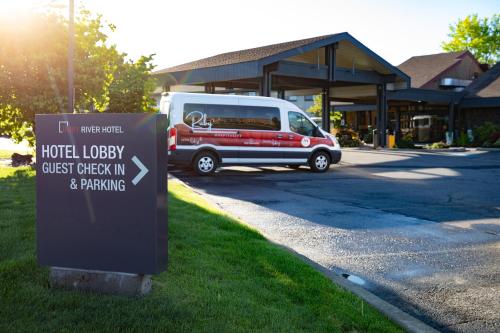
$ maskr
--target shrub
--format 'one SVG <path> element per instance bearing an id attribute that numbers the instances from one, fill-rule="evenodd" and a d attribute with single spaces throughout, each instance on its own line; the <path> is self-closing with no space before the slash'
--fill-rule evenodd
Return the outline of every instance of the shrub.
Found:
<path id="1" fill-rule="evenodd" d="M 486 122 L 482 125 L 477 127 L 473 129 L 474 137 L 474 145 L 488 147 L 493 145 L 497 142 L 500 137 L 500 124 L 496 124 L 491 122 Z"/>
<path id="2" fill-rule="evenodd" d="M 413 142 L 413 137 L 411 133 L 406 133 L 401 139 L 396 142 L 395 148 L 402 148 L 411 149 L 415 149 L 416 147 Z"/>
<path id="3" fill-rule="evenodd" d="M 363 136 L 363 141 L 366 143 L 373 143 L 373 130 L 371 126 L 368 126 L 368 133 Z"/>
<path id="4" fill-rule="evenodd" d="M 449 148 L 449 145 L 441 141 L 439 142 L 435 142 L 430 145 L 426 145 L 425 148 L 428 149 L 444 149 Z"/>
<path id="5" fill-rule="evenodd" d="M 345 128 L 339 129 L 336 135 L 340 145 L 344 147 L 358 147 L 361 145 L 361 141 L 360 141 L 356 132 L 352 130 Z"/>
<path id="6" fill-rule="evenodd" d="M 464 147 L 470 146 L 471 144 L 469 138 L 465 132 L 462 132 L 459 137 L 455 140 L 453 146 Z"/>

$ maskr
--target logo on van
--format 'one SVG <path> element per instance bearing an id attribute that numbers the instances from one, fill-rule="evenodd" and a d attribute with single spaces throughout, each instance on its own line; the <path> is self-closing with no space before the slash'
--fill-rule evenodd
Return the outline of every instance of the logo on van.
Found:
<path id="1" fill-rule="evenodd" d="M 194 128 L 205 128 L 211 130 L 212 126 L 212 122 L 207 122 L 207 114 L 199 111 L 193 111 L 188 114 L 187 113 L 186 119 L 191 119 L 191 127 Z"/>
<path id="2" fill-rule="evenodd" d="M 303 137 L 301 141 L 301 145 L 304 147 L 308 147 L 310 144 L 310 138 L 306 137 Z"/>

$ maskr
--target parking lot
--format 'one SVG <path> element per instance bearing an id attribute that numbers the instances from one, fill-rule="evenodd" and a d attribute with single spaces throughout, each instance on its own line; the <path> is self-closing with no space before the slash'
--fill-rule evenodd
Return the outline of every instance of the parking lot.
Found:
<path id="1" fill-rule="evenodd" d="M 442 331 L 461 332 L 500 332 L 500 153 L 480 151 L 462 152 L 376 151 L 345 149 L 341 165 L 332 166 L 329 172 L 322 174 L 312 174 L 306 166 L 296 170 L 280 167 L 251 168 L 247 167 L 230 167 L 221 169 L 212 177 L 197 177 L 190 173 L 173 170 L 174 174 L 226 211 L 252 225 L 272 240 L 285 245 L 340 274 L 344 274 L 379 296 Z"/>

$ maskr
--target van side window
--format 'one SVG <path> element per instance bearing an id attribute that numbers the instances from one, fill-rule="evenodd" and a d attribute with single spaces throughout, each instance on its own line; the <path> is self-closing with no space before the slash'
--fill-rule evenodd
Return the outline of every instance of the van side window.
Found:
<path id="1" fill-rule="evenodd" d="M 289 126 L 291 131 L 305 136 L 315 136 L 316 131 L 316 126 L 311 123 L 305 116 L 298 112 L 289 111 L 288 114 L 289 122 Z"/>
<path id="2" fill-rule="evenodd" d="M 238 105 L 204 104 L 184 103 L 183 117 L 184 123 L 189 126 L 194 128 L 215 129 L 236 129 L 259 130 L 264 130 L 279 131 L 281 128 L 281 121 L 279 108 L 273 107 L 250 106 Z"/>

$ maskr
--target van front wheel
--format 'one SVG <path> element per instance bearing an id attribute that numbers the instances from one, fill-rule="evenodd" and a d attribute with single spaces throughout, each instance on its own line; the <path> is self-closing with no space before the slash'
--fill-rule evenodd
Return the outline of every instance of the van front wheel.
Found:
<path id="1" fill-rule="evenodd" d="M 193 168 L 198 175 L 204 176 L 211 175 L 214 173 L 218 166 L 217 158 L 213 153 L 206 151 L 207 152 L 202 152 L 197 155 L 193 162 Z"/>
<path id="2" fill-rule="evenodd" d="M 331 159 L 328 153 L 324 151 L 317 151 L 311 158 L 309 163 L 310 167 L 313 172 L 321 173 L 326 171 L 330 168 Z"/>

